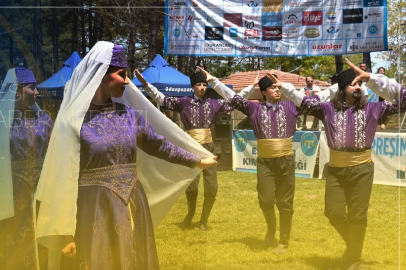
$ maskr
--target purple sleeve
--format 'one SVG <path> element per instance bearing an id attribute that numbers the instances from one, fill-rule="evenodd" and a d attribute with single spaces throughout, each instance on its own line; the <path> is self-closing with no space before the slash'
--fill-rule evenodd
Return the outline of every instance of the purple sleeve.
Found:
<path id="1" fill-rule="evenodd" d="M 165 97 L 164 100 L 164 106 L 166 109 L 180 113 L 182 111 L 183 107 L 182 103 L 180 98 L 172 97 Z"/>
<path id="2" fill-rule="evenodd" d="M 300 109 L 300 113 L 314 116 L 320 119 L 323 119 L 323 115 L 322 102 L 320 102 L 320 99 L 318 95 L 310 97 L 306 96 L 305 96 L 302 101 Z"/>
<path id="3" fill-rule="evenodd" d="M 220 99 L 219 101 L 219 105 L 220 107 L 218 111 L 221 112 L 229 112 L 233 110 L 233 109 L 230 104 L 231 103 L 229 103 L 225 100 L 224 99 Z"/>
<path id="4" fill-rule="evenodd" d="M 140 115 L 137 118 L 138 131 L 137 138 L 137 146 L 145 152 L 150 155 L 154 156 L 172 163 L 183 165 L 188 167 L 193 168 L 200 162 L 201 158 L 173 144 L 169 142 L 162 136 L 155 133 L 153 129 L 145 119 Z"/>
<path id="5" fill-rule="evenodd" d="M 232 99 L 230 103 L 233 108 L 239 110 L 243 113 L 248 116 L 251 115 L 251 103 L 254 103 L 236 94 Z"/>

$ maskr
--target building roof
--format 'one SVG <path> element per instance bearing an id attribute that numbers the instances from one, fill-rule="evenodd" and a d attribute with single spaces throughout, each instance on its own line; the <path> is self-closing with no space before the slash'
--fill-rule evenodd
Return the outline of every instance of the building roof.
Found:
<path id="1" fill-rule="evenodd" d="M 252 71 L 248 72 L 240 72 L 232 74 L 230 76 L 218 79 L 225 84 L 229 84 L 233 85 L 233 90 L 237 92 L 241 91 L 244 88 L 253 83 L 257 75 L 257 71 Z M 305 80 L 305 76 L 299 76 L 299 75 L 272 69 L 270 70 L 263 70 L 259 71 L 259 78 L 261 78 L 269 72 L 277 75 L 279 79 L 283 82 L 290 83 L 294 85 L 297 90 L 305 86 L 306 86 Z M 324 89 L 331 85 L 331 84 L 325 81 L 314 80 L 314 85 L 318 86 L 322 89 Z M 249 99 L 262 99 L 262 96 L 259 91 L 259 89 L 257 86 L 256 92 Z"/>

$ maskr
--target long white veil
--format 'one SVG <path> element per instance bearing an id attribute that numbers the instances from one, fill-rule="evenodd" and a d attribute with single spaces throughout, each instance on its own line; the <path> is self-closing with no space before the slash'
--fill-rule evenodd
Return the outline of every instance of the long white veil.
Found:
<path id="1" fill-rule="evenodd" d="M 78 192 L 78 182 L 80 158 L 80 130 L 83 123 L 84 116 L 97 89 L 110 64 L 114 43 L 99 41 L 89 52 L 76 68 L 71 79 L 65 87 L 65 95 L 53 129 L 37 190 L 37 199 L 41 201 L 37 224 L 37 240 L 46 246 L 63 245 L 58 236 L 74 236 L 76 225 L 76 203 Z M 169 209 L 201 170 L 173 164 L 150 156 L 138 149 L 137 166 L 138 176 L 147 194 L 155 227 L 161 221 Z M 164 136 L 171 142 L 204 158 L 212 155 L 208 152 L 153 106 L 131 82 L 126 88 L 125 95 L 117 101 L 127 104 L 140 111 L 149 122 L 157 133 Z"/>
<path id="2" fill-rule="evenodd" d="M 14 216 L 14 209 L 13 188 L 12 175 L 10 151 L 10 133 L 14 114 L 15 98 L 18 84 L 14 68 L 9 70 L 1 87 L 0 96 L 0 220 L 6 219 Z"/>

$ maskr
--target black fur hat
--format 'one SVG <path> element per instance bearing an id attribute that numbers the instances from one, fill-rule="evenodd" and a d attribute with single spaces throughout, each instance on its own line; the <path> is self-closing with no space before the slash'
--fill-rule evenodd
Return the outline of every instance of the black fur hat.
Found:
<path id="1" fill-rule="evenodd" d="M 193 74 L 190 77 L 191 86 L 193 87 L 196 83 L 203 82 L 207 84 L 207 79 L 205 75 L 201 72 L 197 72 Z"/>
<path id="2" fill-rule="evenodd" d="M 356 78 L 356 74 L 354 70 L 350 69 L 348 69 L 338 74 L 337 78 L 338 84 L 340 90 L 344 90 L 345 86 L 351 83 Z"/>
<path id="3" fill-rule="evenodd" d="M 260 91 L 266 91 L 266 90 L 268 87 L 273 85 L 273 83 L 271 79 L 267 76 L 265 76 L 259 80 L 258 85 L 260 89 Z"/>

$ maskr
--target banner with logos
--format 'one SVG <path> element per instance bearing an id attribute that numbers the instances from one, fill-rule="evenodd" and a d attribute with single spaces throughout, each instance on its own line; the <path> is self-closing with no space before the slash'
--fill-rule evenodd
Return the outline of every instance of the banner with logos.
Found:
<path id="1" fill-rule="evenodd" d="M 165 41 L 165 55 L 236 56 L 298 56 L 337 55 L 388 50 L 387 35 L 387 0 L 219 0 L 166 0 Z"/>
<path id="2" fill-rule="evenodd" d="M 305 132 L 299 131 L 294 134 L 292 139 L 295 158 L 295 176 L 300 177 L 309 178 L 313 177 L 314 170 L 318 151 L 320 132 Z M 257 172 L 256 163 L 257 155 L 257 140 L 252 130 L 233 130 L 232 143 L 233 147 L 232 151 L 233 161 L 233 171 Z"/>
<path id="3" fill-rule="evenodd" d="M 406 186 L 406 134 L 402 133 L 398 133 L 376 132 L 373 143 L 371 147 L 372 157 L 374 164 L 374 184 L 380 184 L 396 186 Z M 323 177 L 323 171 L 325 176 L 324 168 L 326 168 L 326 164 L 329 160 L 329 149 L 327 143 L 327 139 L 324 132 L 321 133 L 320 140 L 319 179 Z"/>

